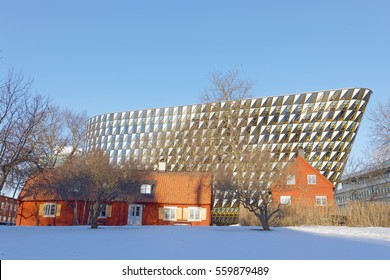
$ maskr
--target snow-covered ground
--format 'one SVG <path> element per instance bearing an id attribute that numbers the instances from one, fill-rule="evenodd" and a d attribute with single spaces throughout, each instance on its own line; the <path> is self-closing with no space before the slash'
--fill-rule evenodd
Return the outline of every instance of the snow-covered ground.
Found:
<path id="1" fill-rule="evenodd" d="M 101 227 L 95 231 L 86 226 L 70 227 L 30 227 L 0 226 L 0 259 L 5 260 L 76 260 L 80 259 L 93 260 L 125 260 L 129 259 L 148 260 L 198 259 L 231 260 L 288 260 L 292 259 L 299 260 L 390 260 L 390 228 L 359 228 L 337 227 L 297 227 L 275 228 L 269 232 L 260 231 L 255 227 L 199 227 L 177 226 L 143 226 Z"/>

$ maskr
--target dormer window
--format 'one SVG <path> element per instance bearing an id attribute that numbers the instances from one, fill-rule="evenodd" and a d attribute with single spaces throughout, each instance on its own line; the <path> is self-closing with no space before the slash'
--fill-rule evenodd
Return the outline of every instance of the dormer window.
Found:
<path id="1" fill-rule="evenodd" d="M 140 193 L 143 194 L 151 194 L 152 192 L 152 185 L 150 184 L 144 184 L 142 185 L 141 185 L 140 189 Z"/>

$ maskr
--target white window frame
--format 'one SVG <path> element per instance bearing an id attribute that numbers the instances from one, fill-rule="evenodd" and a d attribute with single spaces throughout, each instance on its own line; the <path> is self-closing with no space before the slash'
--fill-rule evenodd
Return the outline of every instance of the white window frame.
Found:
<path id="1" fill-rule="evenodd" d="M 151 194 L 152 190 L 152 185 L 150 184 L 142 184 L 140 188 L 140 193 L 143 194 Z"/>
<path id="2" fill-rule="evenodd" d="M 327 206 L 327 196 L 315 196 L 316 202 L 316 206 Z"/>
<path id="3" fill-rule="evenodd" d="M 280 204 L 285 205 L 290 205 L 291 203 L 291 196 L 280 196 Z"/>
<path id="4" fill-rule="evenodd" d="M 164 207 L 164 221 L 175 221 L 177 220 L 176 213 L 177 207 Z"/>
<path id="5" fill-rule="evenodd" d="M 56 215 L 57 206 L 56 203 L 45 203 L 44 206 L 44 212 L 43 217 L 55 217 Z"/>
<path id="6" fill-rule="evenodd" d="M 293 174 L 289 175 L 287 177 L 287 185 L 295 185 L 296 183 L 295 179 L 295 175 Z"/>
<path id="7" fill-rule="evenodd" d="M 188 207 L 188 221 L 201 221 L 202 209 L 201 207 Z"/>
<path id="8" fill-rule="evenodd" d="M 316 175 L 314 174 L 309 174 L 311 175 L 307 175 L 307 181 L 309 185 L 315 185 L 316 183 Z"/>

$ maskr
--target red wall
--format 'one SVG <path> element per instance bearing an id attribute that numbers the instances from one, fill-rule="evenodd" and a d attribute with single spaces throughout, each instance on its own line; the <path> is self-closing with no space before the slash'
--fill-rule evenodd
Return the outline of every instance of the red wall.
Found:
<path id="1" fill-rule="evenodd" d="M 207 217 L 206 215 L 206 220 L 198 221 L 190 221 L 191 225 L 196 226 L 208 226 L 211 222 L 211 216 L 210 205 L 179 205 L 163 204 L 149 203 L 144 205 L 142 212 L 142 225 L 170 225 L 182 222 L 188 223 L 187 220 L 182 219 L 175 222 L 171 221 L 164 221 L 163 219 L 159 219 L 159 207 L 172 206 L 183 208 L 194 206 L 199 206 L 206 209 Z M 73 225 L 73 217 L 74 213 L 72 208 L 63 201 L 56 202 L 48 201 L 39 201 L 38 206 L 45 203 L 56 203 L 61 205 L 61 210 L 58 217 L 47 217 L 39 216 L 39 226 L 69 226 Z M 128 224 L 128 202 L 112 202 L 111 215 L 104 219 L 99 219 L 100 224 L 116 226 Z M 25 226 L 35 226 L 36 224 L 34 213 L 36 207 L 34 202 L 26 201 L 22 201 L 19 206 L 17 219 L 16 221 L 16 225 Z M 79 201 L 78 206 L 79 224 L 81 224 L 84 203 Z M 88 224 L 88 205 L 87 205 L 83 224 Z"/>
<path id="2" fill-rule="evenodd" d="M 211 223 L 211 212 L 210 205 L 186 205 L 158 204 L 145 204 L 143 210 L 142 225 L 171 225 L 177 223 L 189 223 L 193 226 L 209 226 Z M 183 208 L 194 207 L 199 207 L 206 208 L 206 214 L 207 212 L 206 220 L 198 221 L 193 221 L 189 222 L 183 219 L 179 219 L 176 221 L 164 221 L 163 219 L 159 219 L 158 215 L 159 211 L 159 207 L 171 206 Z"/>
<path id="3" fill-rule="evenodd" d="M 69 206 L 63 201 L 38 201 L 38 211 L 39 209 L 39 205 L 46 203 L 56 203 L 61 205 L 61 210 L 59 216 L 53 217 L 47 217 L 39 216 L 39 226 L 65 226 L 74 225 L 73 220 L 74 214 L 73 209 Z M 16 221 L 16 225 L 25 226 L 35 226 L 36 222 L 34 214 L 36 207 L 34 202 L 30 201 L 21 201 L 18 209 L 18 213 Z M 78 206 L 79 222 L 81 224 L 83 212 L 84 202 L 78 202 Z M 88 205 L 86 205 L 86 209 L 85 213 L 84 224 L 87 224 L 89 212 L 88 211 Z"/>
<path id="4" fill-rule="evenodd" d="M 142 225 L 171 225 L 175 223 L 185 222 L 187 223 L 188 221 L 183 219 L 175 221 L 164 221 L 163 219 L 159 219 L 159 208 L 166 206 L 173 206 L 183 208 L 194 206 L 198 206 L 200 205 L 177 205 L 165 204 L 147 203 L 143 203 L 144 206 L 142 210 Z M 112 202 L 112 210 L 111 217 L 107 217 L 105 224 L 108 225 L 128 225 L 128 202 Z M 200 221 L 190 221 L 191 225 L 196 226 L 209 226 L 211 222 L 211 216 L 210 205 L 201 205 L 199 206 L 206 209 L 207 215 L 206 220 Z"/>
<path id="5" fill-rule="evenodd" d="M 112 207 L 111 217 L 107 217 L 106 220 L 106 225 L 127 225 L 128 215 L 128 203 L 124 202 L 117 202 L 115 201 L 110 204 Z"/>

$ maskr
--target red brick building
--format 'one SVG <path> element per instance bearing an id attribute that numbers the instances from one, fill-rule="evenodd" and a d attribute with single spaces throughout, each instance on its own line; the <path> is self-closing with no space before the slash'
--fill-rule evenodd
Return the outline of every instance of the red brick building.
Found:
<path id="1" fill-rule="evenodd" d="M 302 157 L 298 155 L 296 159 L 289 167 L 287 181 L 285 187 L 273 190 L 272 193 L 274 203 L 310 206 L 335 206 L 334 193 L 334 185 L 317 170 L 312 166 Z"/>
<path id="2" fill-rule="evenodd" d="M 209 173 L 193 172 L 154 172 L 148 176 L 144 183 L 139 186 L 140 194 L 134 202 L 130 203 L 126 201 L 115 201 L 106 206 L 105 210 L 100 213 L 99 222 L 106 225 L 167 225 L 183 223 L 193 225 L 210 225 L 211 221 L 212 181 L 212 177 Z M 74 215 L 74 210 L 69 204 L 75 205 L 75 200 L 71 200 L 67 203 L 59 197 L 57 193 L 39 192 L 33 196 L 24 195 L 21 199 L 16 225 L 36 225 L 36 214 L 38 217 L 39 225 L 52 225 L 56 226 L 73 225 Z M 87 224 L 89 212 L 88 209 L 89 204 L 82 201 L 77 201 L 77 213 L 79 224 Z"/>
<path id="3" fill-rule="evenodd" d="M 15 224 L 16 220 L 18 205 L 18 204 L 17 200 L 12 198 L 1 195 L 0 196 L 0 224 Z"/>

